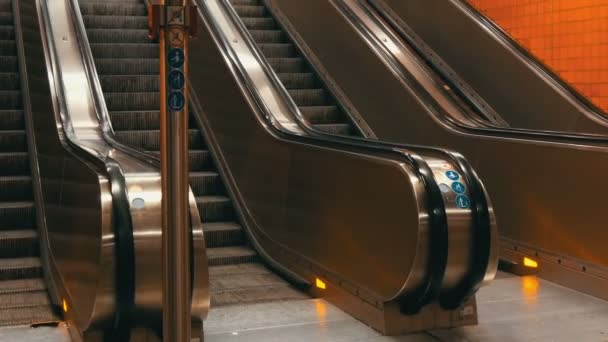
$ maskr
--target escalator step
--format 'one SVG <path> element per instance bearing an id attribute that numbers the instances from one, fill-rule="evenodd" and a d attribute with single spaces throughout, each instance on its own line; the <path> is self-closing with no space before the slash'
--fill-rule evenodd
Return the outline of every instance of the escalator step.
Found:
<path id="1" fill-rule="evenodd" d="M 80 2 L 80 8 L 83 15 L 94 15 L 117 16 L 147 16 L 147 11 L 143 3 L 143 1 L 139 3 L 124 3 L 100 1 L 98 2 Z"/>
<path id="2" fill-rule="evenodd" d="M 25 279 L 42 277 L 42 267 L 40 259 L 36 257 L 29 257 L 27 258 L 22 258 L 0 259 L 0 280 Z"/>
<path id="3" fill-rule="evenodd" d="M 21 110 L 0 110 L 0 130 L 20 130 L 24 129 L 25 125 L 23 111 Z"/>
<path id="4" fill-rule="evenodd" d="M 234 246 L 245 244 L 245 237 L 242 228 L 239 224 L 232 222 L 217 222 L 215 223 L 204 223 L 205 240 L 207 248 L 212 248 Z"/>
<path id="5" fill-rule="evenodd" d="M 3 227 L 11 227 L 11 229 L 27 228 L 35 226 L 34 217 L 35 206 L 33 202 L 0 202 L 0 222 Z"/>
<path id="6" fill-rule="evenodd" d="M 13 24 L 13 17 L 12 13 L 0 13 L 0 25 L 8 25 Z"/>
<path id="7" fill-rule="evenodd" d="M 298 106 L 323 106 L 327 104 L 327 100 L 326 91 L 322 89 L 292 89 L 287 90 L 294 101 Z"/>
<path id="8" fill-rule="evenodd" d="M 15 38 L 15 34 L 13 25 L 0 25 L 0 40 L 14 40 Z"/>
<path id="9" fill-rule="evenodd" d="M 127 130 L 160 130 L 160 111 L 120 111 L 118 112 L 109 112 L 114 129 L 118 131 Z"/>
<path id="10" fill-rule="evenodd" d="M 117 140 L 128 145 L 136 146 L 142 149 L 151 151 L 156 150 L 156 151 L 160 150 L 160 132 L 157 130 L 134 130 L 132 131 L 117 131 L 116 136 Z M 203 146 L 202 138 L 200 132 L 194 128 L 189 131 L 189 143 L 192 148 Z"/>
<path id="11" fill-rule="evenodd" d="M 295 57 L 296 53 L 296 50 L 293 44 L 277 43 L 271 44 L 258 44 L 260 49 L 266 58 L 286 58 Z"/>
<path id="12" fill-rule="evenodd" d="M 305 72 L 305 65 L 303 60 L 298 57 L 293 58 L 267 58 L 268 62 L 276 73 L 300 73 Z"/>
<path id="13" fill-rule="evenodd" d="M 8 12 L 12 11 L 12 6 L 11 1 L 7 0 L 2 0 L 4 1 L 0 1 L 0 12 Z"/>
<path id="14" fill-rule="evenodd" d="M 0 258 L 15 258 L 32 256 L 36 256 L 39 254 L 38 237 L 36 230 L 30 229 L 25 229 L 21 230 L 0 230 Z M 1 288 L 0 293 L 2 293 Z"/>
<path id="15" fill-rule="evenodd" d="M 232 247 L 228 247 L 212 248 L 207 249 L 207 253 L 208 261 L 209 266 L 214 266 L 229 265 L 251 263 L 258 262 L 258 256 L 256 252 L 252 249 L 247 247 L 241 246 L 236 246 Z"/>
<path id="16" fill-rule="evenodd" d="M 148 40 L 148 29 L 129 29 L 121 28 L 119 29 L 91 29 L 87 30 L 87 35 L 90 43 L 136 43 Z"/>
<path id="17" fill-rule="evenodd" d="M 8 56 L 2 55 L 4 56 L 0 56 L 0 72 L 17 72 L 18 70 L 18 64 L 17 57 L 15 56 Z"/>
<path id="18" fill-rule="evenodd" d="M 17 52 L 16 48 L 16 44 L 14 40 L 0 40 L 0 56 L 16 56 Z"/>
<path id="19" fill-rule="evenodd" d="M 300 106 L 299 108 L 304 117 L 312 123 L 315 124 L 328 124 L 334 122 L 339 122 L 341 119 L 341 114 L 339 110 L 336 106 Z"/>
<path id="20" fill-rule="evenodd" d="M 27 292 L 42 291 L 46 289 L 46 285 L 43 278 L 33 278 L 31 279 L 26 279 L 8 280 L 0 281 L 0 294 L 18 293 Z"/>
<path id="21" fill-rule="evenodd" d="M 330 134 L 345 135 L 351 135 L 352 133 L 352 126 L 349 124 L 343 123 L 345 124 L 315 124 L 314 126 L 317 130 L 325 132 Z"/>
<path id="22" fill-rule="evenodd" d="M 116 92 L 105 92 L 106 105 L 109 111 L 119 111 L 140 110 L 149 111 L 158 110 L 160 105 L 160 92 L 132 92 L 128 93 Z"/>
<path id="23" fill-rule="evenodd" d="M 234 7 L 238 15 L 242 17 L 264 17 L 267 13 L 265 7 L 261 6 L 253 5 L 235 5 Z"/>
<path id="24" fill-rule="evenodd" d="M 0 73 L 0 90 L 4 91 L 5 90 L 19 90 L 20 88 L 19 73 L 10 72 L 8 73 Z"/>
<path id="25" fill-rule="evenodd" d="M 189 152 L 189 169 L 192 173 L 192 171 L 205 170 L 209 170 L 214 168 L 213 163 L 213 158 L 208 150 L 192 150 L 192 148 Z M 145 151 L 152 155 L 156 156 L 156 158 L 160 158 L 160 151 Z"/>
<path id="26" fill-rule="evenodd" d="M 48 295 L 45 291 L 34 291 L 36 292 L 22 293 L 4 294 L 0 294 L 0 310 L 29 307 L 33 307 L 51 304 Z"/>
<path id="27" fill-rule="evenodd" d="M 225 193 L 224 186 L 220 176 L 217 172 L 205 172 L 200 171 L 196 172 L 190 172 L 190 185 L 193 192 L 196 196 L 203 196 L 220 195 Z"/>
<path id="28" fill-rule="evenodd" d="M 0 310 L 0 326 L 6 326 L 27 325 L 35 323 L 48 322 L 56 322 L 61 321 L 50 305 L 43 305 L 42 306 L 28 307 L 18 309 Z"/>
<path id="29" fill-rule="evenodd" d="M 111 93 L 114 92 L 159 92 L 160 90 L 159 75 L 100 75 L 100 81 L 103 91 Z"/>
<path id="30" fill-rule="evenodd" d="M 286 89 L 310 89 L 314 88 L 317 84 L 314 74 L 310 73 L 279 73 L 277 75 Z"/>
<path id="31" fill-rule="evenodd" d="M 16 130 L 10 131 L 0 131 L 0 153 L 5 152 L 23 152 L 27 151 L 26 136 L 24 131 Z"/>
<path id="32" fill-rule="evenodd" d="M 267 43 L 274 44 L 278 44 L 285 43 L 285 39 L 284 32 L 280 30 L 249 30 L 250 33 L 256 43 L 262 44 Z"/>
<path id="33" fill-rule="evenodd" d="M 83 20 L 86 27 L 90 29 L 113 29 L 117 28 L 134 29 L 148 29 L 148 20 L 147 16 L 114 16 L 110 17 L 103 15 L 87 15 L 83 16 Z"/>
<path id="34" fill-rule="evenodd" d="M 28 201 L 32 200 L 32 181 L 30 176 L 23 176 L 19 175 L 17 176 L 0 176 L 0 201 L 11 201 L 15 202 L 24 201 Z"/>
<path id="35" fill-rule="evenodd" d="M 20 109 L 22 106 L 22 102 L 21 95 L 20 91 L 12 90 L 2 90 L 0 93 L 0 107 L 3 109 Z"/>
<path id="36" fill-rule="evenodd" d="M 259 0 L 230 0 L 230 3 L 233 5 L 246 5 L 255 6 L 259 5 Z"/>
<path id="37" fill-rule="evenodd" d="M 235 216 L 230 198 L 223 196 L 197 196 L 196 201 L 198 205 L 200 216 L 203 223 L 210 222 L 221 222 L 233 220 Z"/>
<path id="38" fill-rule="evenodd" d="M 243 18 L 243 22 L 247 28 L 247 29 L 254 30 L 272 30 L 276 28 L 276 23 L 273 18 L 263 17 L 262 18 L 256 17 L 252 17 L 250 18 Z"/>
<path id="39" fill-rule="evenodd" d="M 29 157 L 27 152 L 0 152 L 0 176 L 7 176 L 14 175 L 29 174 L 30 169 L 29 166 Z"/>
<path id="40" fill-rule="evenodd" d="M 104 58 L 113 58 L 117 60 L 111 63 L 127 63 L 125 64 L 135 63 L 132 61 L 142 61 L 142 59 L 146 59 L 146 63 L 151 64 L 154 60 L 156 69 L 152 69 L 152 71 L 146 72 L 141 74 L 158 74 L 158 60 L 155 59 L 159 57 L 159 45 L 150 43 L 137 43 L 121 44 L 117 43 L 113 44 L 107 44 L 97 43 L 90 45 L 93 56 L 97 59 Z M 125 74 L 125 72 L 105 72 L 105 74 Z M 103 60 L 96 60 L 96 66 L 99 73 L 102 74 L 99 69 L 98 63 Z M 118 71 L 123 69 L 112 69 L 108 66 L 103 66 L 108 70 L 114 70 Z M 138 74 L 140 73 L 128 72 L 126 74 Z M 148 70 L 140 68 L 137 70 Z"/>
<path id="41" fill-rule="evenodd" d="M 116 58 L 111 59 L 100 59 L 96 60 L 96 69 L 100 75 L 158 75 L 159 71 L 159 59 L 147 59 L 125 58 L 120 59 Z M 0 62 L 2 60 L 0 56 Z M 153 108 L 157 110 L 159 108 Z"/>

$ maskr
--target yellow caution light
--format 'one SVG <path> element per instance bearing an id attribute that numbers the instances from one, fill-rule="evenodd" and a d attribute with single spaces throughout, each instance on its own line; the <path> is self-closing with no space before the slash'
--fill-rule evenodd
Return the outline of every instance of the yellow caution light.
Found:
<path id="1" fill-rule="evenodd" d="M 538 262 L 530 258 L 526 257 L 524 257 L 523 260 L 523 264 L 525 267 L 532 268 L 538 268 Z"/>
<path id="2" fill-rule="evenodd" d="M 316 278 L 315 281 L 315 286 L 320 289 L 325 290 L 326 288 L 326 283 L 320 279 L 318 278 Z"/>
<path id="3" fill-rule="evenodd" d="M 63 311 L 67 313 L 69 309 L 67 301 L 64 298 L 62 301 L 62 307 Z"/>

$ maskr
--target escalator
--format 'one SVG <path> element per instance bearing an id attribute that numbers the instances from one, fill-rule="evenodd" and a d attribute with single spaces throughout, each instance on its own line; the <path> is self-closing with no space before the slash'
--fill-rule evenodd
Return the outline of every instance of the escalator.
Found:
<path id="1" fill-rule="evenodd" d="M 117 2 L 80 0 L 80 7 L 107 106 L 117 138 L 124 144 L 136 147 L 158 157 L 160 149 L 159 46 L 148 39 L 147 20 L 147 10 L 143 0 Z M 197 126 L 191 119 L 189 160 L 190 170 L 190 181 L 204 226 L 211 285 L 211 302 L 214 306 L 309 298 L 264 267 L 255 251 L 250 247 L 222 180 L 200 130 L 193 128 Z"/>
<path id="2" fill-rule="evenodd" d="M 316 129 L 325 133 L 345 135 L 360 135 L 359 131 L 350 118 L 338 104 L 333 95 L 325 86 L 307 60 L 301 53 L 299 48 L 290 38 L 277 22 L 261 0 L 231 0 L 234 8 L 266 59 L 293 100 L 306 120 Z"/>
<path id="3" fill-rule="evenodd" d="M 0 326 L 57 321 L 58 317 L 50 301 L 43 274 L 36 223 L 36 217 L 26 131 L 21 92 L 19 64 L 13 22 L 13 14 L 10 0 L 1 0 L 0 5 Z"/>
<path id="4" fill-rule="evenodd" d="M 607 284 L 608 257 L 603 246 L 608 239 L 602 217 L 602 195 L 606 189 L 605 182 L 597 182 L 607 165 L 608 142 L 606 138 L 504 127 L 471 127 L 450 119 L 448 103 L 439 101 L 442 89 L 449 85 L 434 81 L 432 72 L 419 53 L 382 12 L 375 11 L 374 0 L 312 0 L 305 3 L 284 0 L 268 0 L 314 53 L 330 76 L 340 87 L 379 139 L 398 143 L 440 146 L 460 151 L 475 165 L 493 197 L 496 211 L 504 214 L 498 216 L 502 244 L 500 256 L 511 263 L 522 263 L 523 258 L 541 258 L 544 267 L 539 273 L 548 279 L 605 299 L 606 293 L 593 288 L 590 284 Z M 400 13 L 425 29 L 418 33 L 433 34 L 435 43 L 451 48 L 451 54 L 470 54 L 471 49 L 464 49 L 444 34 L 438 35 L 438 25 L 459 23 L 452 9 L 443 11 L 441 5 L 458 1 L 387 1 L 395 8 L 408 8 Z M 553 97 L 541 97 L 547 102 L 532 100 L 539 95 L 530 90 L 535 84 L 520 80 L 510 84 L 526 95 L 517 99 L 520 108 L 527 106 L 534 109 L 536 117 L 554 115 L 553 111 L 541 108 L 548 103 L 562 114 L 573 114 L 566 106 L 559 108 Z M 497 86 L 472 87 L 501 113 L 485 94 L 492 92 L 505 99 L 510 91 L 496 91 L 505 84 L 496 81 L 495 74 L 485 72 Z M 471 71 L 480 70 L 468 57 L 461 57 L 457 62 Z M 497 74 L 509 73 L 502 63 L 494 64 Z M 476 42 L 471 34 L 459 41 Z M 580 282 L 574 283 L 569 279 L 580 276 Z M 488 58 L 485 63 L 495 63 L 494 59 Z M 317 19 L 313 23 L 307 19 L 313 16 Z M 436 20 L 438 15 L 446 20 Z"/>

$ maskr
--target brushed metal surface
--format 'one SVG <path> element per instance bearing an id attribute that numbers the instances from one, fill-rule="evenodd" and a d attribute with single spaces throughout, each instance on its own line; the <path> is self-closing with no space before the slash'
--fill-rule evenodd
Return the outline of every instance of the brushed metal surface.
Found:
<path id="1" fill-rule="evenodd" d="M 422 97 L 404 87 L 404 82 L 386 66 L 328 1 L 317 1 L 305 3 L 273 0 L 323 63 L 325 68 L 338 83 L 380 138 L 389 141 L 440 146 L 461 151 L 475 167 L 491 194 L 501 235 L 517 241 L 522 241 L 559 254 L 570 256 L 603 266 L 608 265 L 608 257 L 603 246 L 608 237 L 603 227 L 601 189 L 607 185 L 604 179 L 606 144 L 571 138 L 542 140 L 519 133 L 500 136 L 491 132 L 471 131 L 456 127 L 439 119 L 434 108 L 424 101 Z M 316 19 L 313 23 L 306 19 L 313 15 Z M 370 88 L 383 90 L 370 92 Z"/>
<path id="2" fill-rule="evenodd" d="M 451 67 L 453 71 L 481 95 L 512 127 L 528 129 L 586 134 L 603 135 L 608 134 L 608 121 L 603 112 L 566 84 L 557 76 L 532 58 L 503 32 L 461 0 L 402 1 L 398 0 L 371 0 L 388 14 L 395 18 L 397 23 L 406 31 L 413 31 L 420 43 Z"/>

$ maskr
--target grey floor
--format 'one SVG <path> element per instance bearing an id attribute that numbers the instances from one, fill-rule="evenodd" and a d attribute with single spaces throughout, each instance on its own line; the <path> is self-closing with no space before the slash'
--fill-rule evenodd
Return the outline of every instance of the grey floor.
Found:
<path id="1" fill-rule="evenodd" d="M 225 307 L 213 309 L 205 325 L 206 342 L 274 342 L 325 341 L 338 342 L 355 341 L 359 342 L 456 341 L 570 341 L 583 342 L 608 341 L 608 302 L 591 297 L 534 277 L 518 277 L 500 272 L 498 278 L 489 286 L 481 289 L 478 295 L 480 325 L 455 329 L 431 331 L 414 335 L 394 337 L 384 337 L 323 300 L 315 299 L 290 302 Z M 54 328 L 37 328 L 21 327 L 0 329 L 0 341 L 69 341 L 65 327 Z"/>

